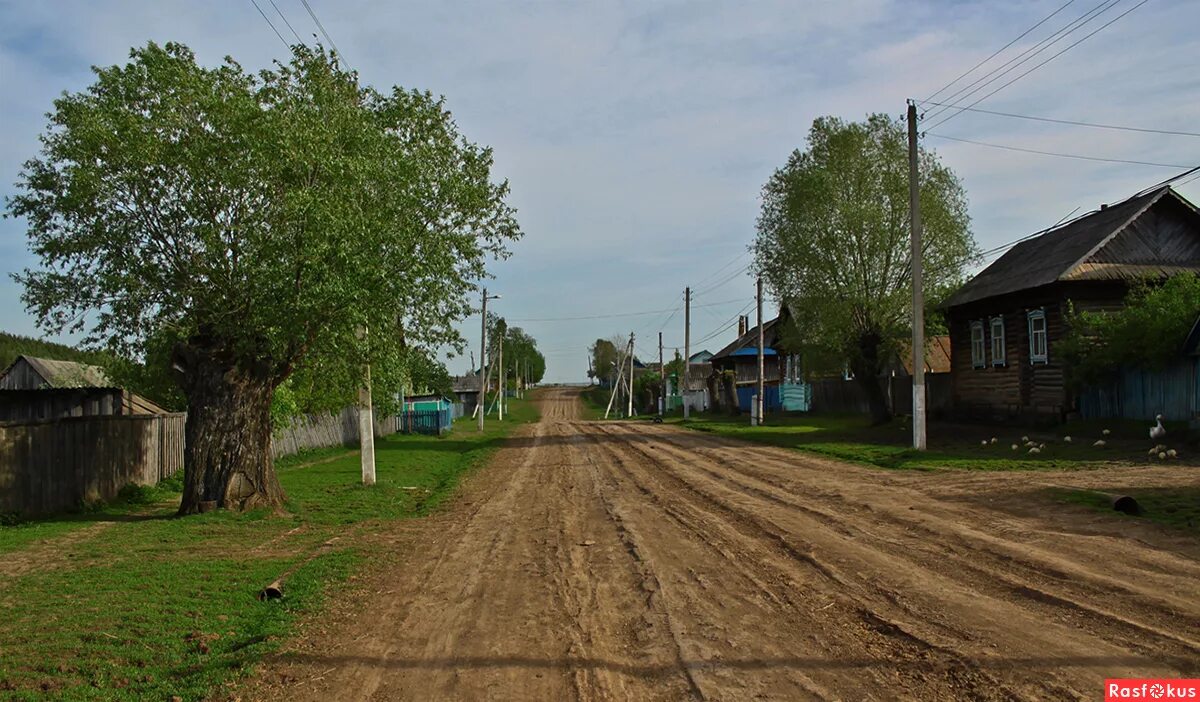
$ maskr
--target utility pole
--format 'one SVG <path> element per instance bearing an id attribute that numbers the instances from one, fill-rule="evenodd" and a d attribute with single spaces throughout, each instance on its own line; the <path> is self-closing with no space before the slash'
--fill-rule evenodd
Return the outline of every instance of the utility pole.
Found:
<path id="1" fill-rule="evenodd" d="M 927 447 L 926 420 L 926 394 L 924 366 L 924 336 L 922 258 L 919 173 L 918 162 L 918 117 L 915 102 L 909 100 L 907 113 L 909 154 L 911 250 L 911 263 L 913 294 L 912 322 L 913 384 L 912 412 L 913 448 L 924 451 Z"/>
<path id="2" fill-rule="evenodd" d="M 685 419 L 689 418 L 690 414 L 687 396 L 686 394 L 688 387 L 688 372 L 690 369 L 690 305 L 691 299 L 690 286 L 685 289 L 685 342 L 684 365 L 682 375 L 680 379 L 681 394 L 683 402 L 683 415 Z"/>
<path id="3" fill-rule="evenodd" d="M 756 404 L 757 424 L 762 426 L 764 419 L 765 395 L 764 376 L 764 331 L 762 297 L 762 279 L 759 275 L 756 286 L 757 291 L 756 296 L 758 329 L 757 370 L 757 391 Z"/>
<path id="4" fill-rule="evenodd" d="M 659 350 L 660 380 L 660 393 L 658 407 L 658 413 L 660 417 L 664 414 L 666 407 L 666 401 L 665 368 L 663 354 L 662 332 L 658 332 Z"/>
<path id="5" fill-rule="evenodd" d="M 481 347 L 479 382 L 480 389 L 477 400 L 478 424 L 478 431 L 482 432 L 484 428 L 484 416 L 486 405 L 486 390 L 485 377 L 483 368 L 486 363 L 487 323 L 487 304 L 488 296 L 486 287 L 482 289 L 481 322 Z"/>
<path id="6" fill-rule="evenodd" d="M 489 296 L 486 287 L 482 290 L 481 301 L 481 349 L 479 381 L 479 390 L 476 409 L 478 413 L 478 431 L 484 431 L 484 416 L 486 412 L 486 398 L 487 386 L 490 381 L 490 366 L 486 378 L 484 372 L 484 368 L 487 364 L 487 300 L 492 299 L 501 299 L 500 295 Z"/>
<path id="7" fill-rule="evenodd" d="M 506 390 L 506 380 L 504 372 L 504 365 L 503 350 L 504 336 L 503 333 L 498 341 L 499 351 L 499 385 L 498 408 L 498 420 L 502 421 L 504 417 L 504 405 Z"/>
<path id="8" fill-rule="evenodd" d="M 362 476 L 362 484 L 367 485 L 375 485 L 376 479 L 375 460 L 373 438 L 373 431 L 374 427 L 371 388 L 370 364 L 366 363 L 364 368 L 365 374 L 365 385 L 359 389 L 359 414 L 360 456 Z M 370 329 L 364 326 L 360 333 L 360 338 L 365 341 Z"/>
<path id="9" fill-rule="evenodd" d="M 634 364 L 634 333 L 631 331 L 629 345 L 629 359 L 628 406 L 627 417 L 633 417 L 633 386 Z"/>

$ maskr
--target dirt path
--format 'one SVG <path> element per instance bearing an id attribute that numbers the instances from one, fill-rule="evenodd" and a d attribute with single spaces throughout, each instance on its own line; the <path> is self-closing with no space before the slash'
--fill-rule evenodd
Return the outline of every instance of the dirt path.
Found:
<path id="1" fill-rule="evenodd" d="M 470 482 L 453 508 L 396 536 L 403 563 L 380 578 L 378 598 L 296 642 L 263 670 L 244 698 L 294 700 L 607 699 L 1097 699 L 1105 677 L 1194 677 L 1200 674 L 1200 544 L 1183 536 L 1076 510 L 1053 513 L 1030 504 L 1026 494 L 1040 485 L 1197 484 L 1197 471 L 1159 468 L 1067 473 L 924 474 L 878 471 L 657 425 L 579 422 L 577 398 L 568 390 L 545 396 L 542 422 L 524 429 Z"/>

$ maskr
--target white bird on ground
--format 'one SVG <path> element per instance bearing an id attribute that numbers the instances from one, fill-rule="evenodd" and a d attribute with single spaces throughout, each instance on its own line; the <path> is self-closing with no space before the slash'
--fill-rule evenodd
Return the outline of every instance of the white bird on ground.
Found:
<path id="1" fill-rule="evenodd" d="M 1019 449 L 1019 448 L 1018 444 L 1015 444 L 1015 443 L 1011 445 L 1011 449 L 1015 451 Z"/>
<path id="2" fill-rule="evenodd" d="M 1100 447 L 1104 447 L 1107 443 L 1102 439 L 1100 439 L 1093 443 L 1093 446 Z"/>
<path id="3" fill-rule="evenodd" d="M 1064 442 L 1069 443 L 1072 441 L 1071 436 L 1068 435 L 1063 437 Z"/>
<path id="4" fill-rule="evenodd" d="M 1169 458 L 1176 458 L 1177 456 L 1177 451 L 1174 449 L 1169 449 L 1166 453 Z"/>
<path id="5" fill-rule="evenodd" d="M 1033 446 L 1035 447 L 1030 448 L 1028 453 L 1033 454 L 1040 454 L 1040 450 L 1037 446 Z"/>
<path id="6" fill-rule="evenodd" d="M 1109 434 L 1111 433 L 1109 429 L 1103 429 L 1101 433 L 1105 436 L 1111 435 Z"/>
<path id="7" fill-rule="evenodd" d="M 1157 440 L 1164 438 L 1167 432 L 1162 423 L 1163 417 L 1160 413 L 1159 415 L 1156 415 L 1156 426 L 1151 428 L 1149 431 L 1150 438 Z"/>

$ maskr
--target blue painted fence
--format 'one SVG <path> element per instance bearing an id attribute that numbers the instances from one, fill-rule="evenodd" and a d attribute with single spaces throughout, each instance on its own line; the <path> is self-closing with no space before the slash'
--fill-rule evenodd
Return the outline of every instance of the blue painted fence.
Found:
<path id="1" fill-rule="evenodd" d="M 398 429 L 399 433 L 438 435 L 451 429 L 454 417 L 454 411 L 450 406 L 439 410 L 413 410 L 402 412 L 397 418 Z"/>
<path id="2" fill-rule="evenodd" d="M 780 386 L 780 392 L 782 407 L 784 411 L 807 411 L 811 410 L 812 390 L 811 384 L 806 383 L 785 383 Z"/>
<path id="3" fill-rule="evenodd" d="M 1150 371 L 1139 369 L 1122 369 L 1115 380 L 1109 384 L 1087 387 L 1079 394 L 1079 409 L 1083 418 L 1120 418 L 1150 420 L 1160 413 L 1168 420 L 1183 421 L 1193 419 L 1200 411 L 1200 357 L 1186 359 L 1160 371 Z"/>

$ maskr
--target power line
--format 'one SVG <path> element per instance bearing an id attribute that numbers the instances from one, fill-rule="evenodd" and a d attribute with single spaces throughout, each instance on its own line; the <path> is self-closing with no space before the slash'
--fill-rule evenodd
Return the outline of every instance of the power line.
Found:
<path id="1" fill-rule="evenodd" d="M 698 287 L 709 281 L 714 279 L 725 270 L 753 252 L 748 249 L 724 264 L 713 273 L 701 279 L 694 284 L 694 287 Z"/>
<path id="2" fill-rule="evenodd" d="M 1111 25 L 1146 4 L 1150 0 L 1143 0 L 1108 22 L 1028 70 L 974 101 L 969 107 L 976 105 L 1008 87 L 1017 81 L 1035 71 Z M 961 114 L 961 110 L 940 120 L 929 128 L 935 127 Z"/>
<path id="3" fill-rule="evenodd" d="M 1026 115 L 990 110 L 962 105 L 924 100 L 919 103 L 928 104 L 999 116 L 1028 120 L 1094 128 L 1180 136 L 1200 137 L 1200 132 L 1191 132 L 1106 124 Z"/>
<path id="4" fill-rule="evenodd" d="M 1108 158 L 1039 150 L 979 141 L 929 132 L 925 132 L 925 136 L 931 136 L 943 139 L 992 148 L 1040 155 L 1091 161 L 1170 168 L 1185 169 L 1192 167 L 1186 165 Z"/>
<path id="5" fill-rule="evenodd" d="M 976 93 L 1054 45 L 1114 7 L 1120 0 L 1102 0 L 1098 5 L 1023 51 L 994 69 L 982 75 L 974 81 L 951 94 L 946 100 L 951 101 L 968 97 Z M 945 109 L 938 108 L 929 118 L 939 116 Z"/>
<path id="6" fill-rule="evenodd" d="M 335 43 L 318 18 L 316 14 L 307 0 L 301 0 L 308 13 L 323 36 L 337 55 L 349 65 L 348 61 L 342 52 L 338 48 Z"/>
<path id="7" fill-rule="evenodd" d="M 619 313 L 552 318 L 532 318 L 508 319 L 509 322 L 527 323 L 532 322 L 553 322 L 601 319 L 662 314 L 678 310 L 678 308 L 665 308 L 663 309 L 642 311 L 636 312 Z M 712 307 L 742 301 L 738 299 L 709 303 L 705 305 L 693 305 L 693 307 Z"/>
<path id="8" fill-rule="evenodd" d="M 704 337 L 692 343 L 696 344 L 701 344 L 725 332 L 731 324 L 736 323 L 737 319 L 746 313 L 755 305 L 755 300 L 748 303 L 731 318 L 717 327 L 716 329 Z"/>
<path id="9" fill-rule="evenodd" d="M 304 42 L 274 0 L 269 0 L 283 21 L 296 39 L 299 44 L 304 44 Z"/>
<path id="10" fill-rule="evenodd" d="M 693 291 L 693 295 L 700 295 L 709 293 L 722 287 L 733 281 L 741 275 L 748 271 L 754 266 L 752 262 L 730 274 L 719 282 L 709 286 L 699 291 Z"/>
<path id="11" fill-rule="evenodd" d="M 971 68 L 948 83 L 925 99 L 923 102 L 929 102 L 935 97 L 985 64 L 1010 47 L 1015 43 L 1026 36 L 1067 7 L 1072 4 L 1076 0 L 1069 0 L 1067 2 L 1029 28 L 985 59 L 976 64 Z"/>
<path id="12" fill-rule="evenodd" d="M 291 47 L 268 17 L 263 11 L 256 0 L 250 0 L 250 1 L 275 34 L 290 52 L 291 51 Z"/>

